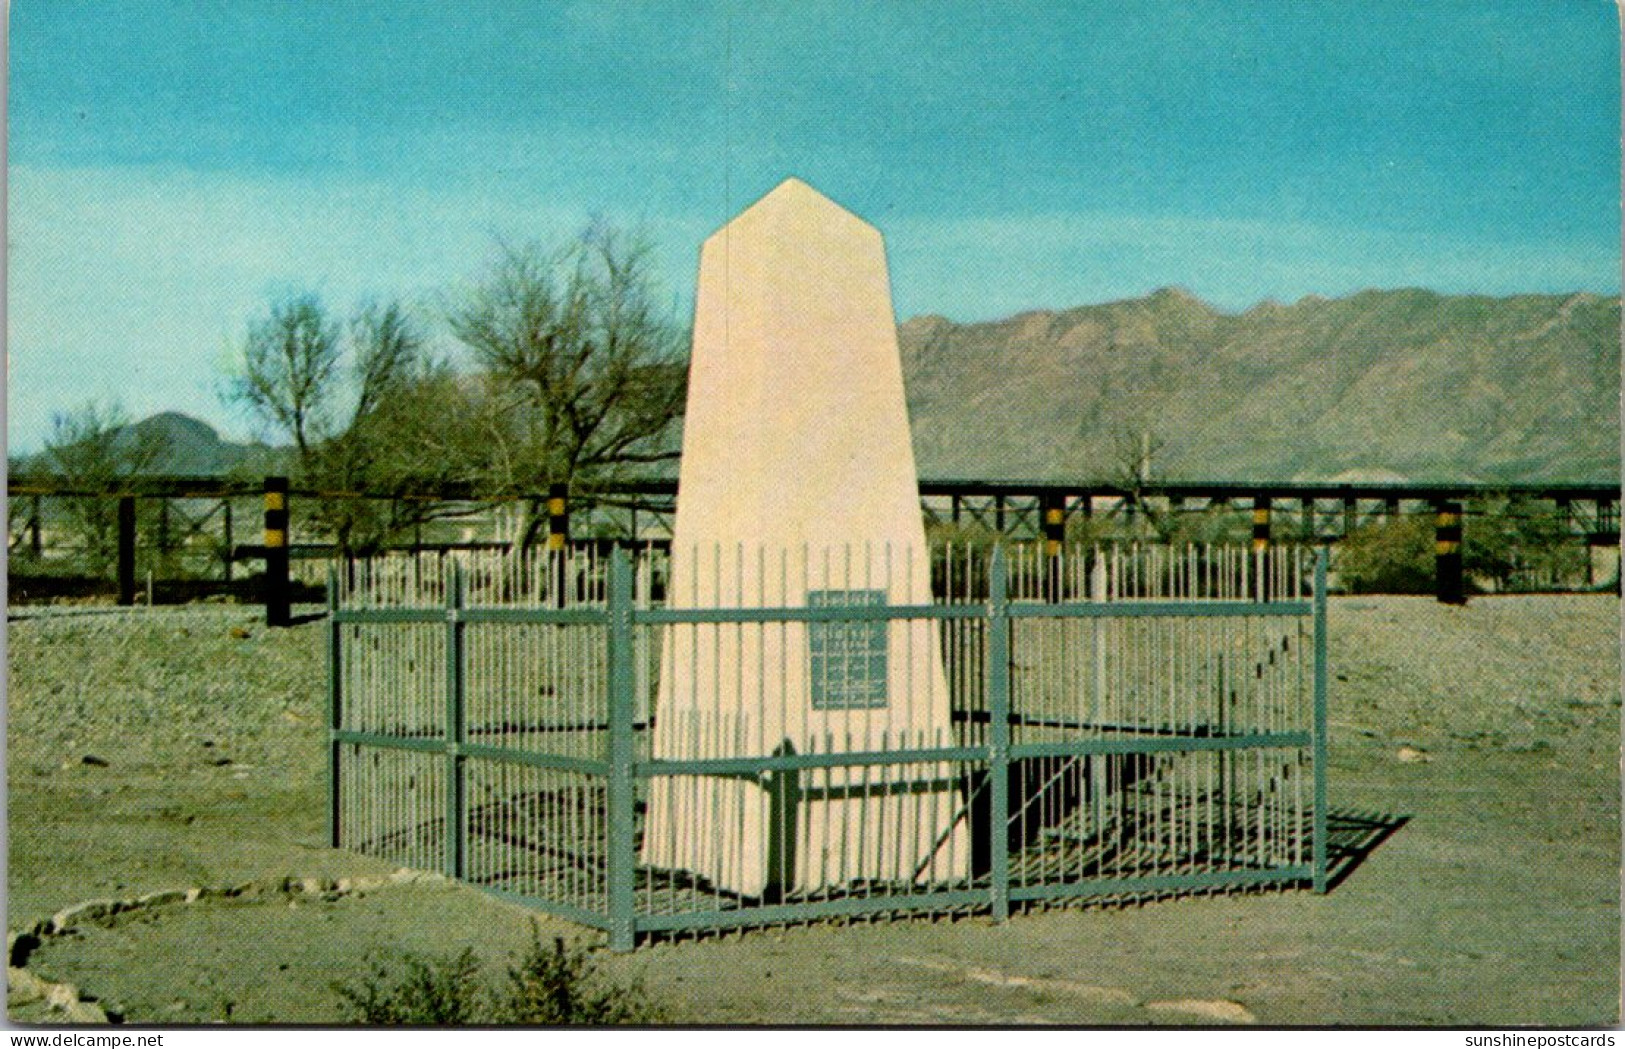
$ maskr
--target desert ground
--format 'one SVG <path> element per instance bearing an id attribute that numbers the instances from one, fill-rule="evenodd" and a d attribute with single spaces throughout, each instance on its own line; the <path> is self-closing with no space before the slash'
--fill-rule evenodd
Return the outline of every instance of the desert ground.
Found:
<path id="1" fill-rule="evenodd" d="M 704 1024 L 923 1024 L 1610 1025 L 1620 1022 L 1620 605 L 1615 596 L 1482 596 L 1461 609 L 1414 597 L 1336 597 L 1331 603 L 1330 792 L 1334 813 L 1388 830 L 1324 897 L 1295 890 L 1025 912 L 998 926 L 984 916 L 768 929 L 600 955 L 608 977 L 641 985 L 672 1020 Z M 338 1023 L 344 1016 L 335 986 L 404 951 L 440 957 L 469 946 L 497 967 L 529 941 L 532 928 L 589 942 L 597 935 L 444 881 L 391 877 L 392 867 L 324 847 L 323 650 L 320 624 L 268 631 L 251 606 L 201 605 L 168 609 L 11 608 L 8 630 L 8 928 L 19 932 L 79 902 L 195 888 L 250 888 L 81 922 L 27 952 L 26 971 L 129 1023 Z M 19 984 L 13 975 L 9 1016 L 18 1023 L 61 1023 L 73 1016 Z M 342 895 L 321 890 L 344 878 L 372 887 Z"/>

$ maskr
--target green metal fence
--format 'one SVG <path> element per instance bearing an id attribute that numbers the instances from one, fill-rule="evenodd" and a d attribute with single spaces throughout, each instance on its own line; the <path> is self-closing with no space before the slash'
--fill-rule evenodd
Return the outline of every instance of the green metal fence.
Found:
<path id="1" fill-rule="evenodd" d="M 712 551 L 676 568 L 655 550 L 537 557 L 398 558 L 354 565 L 329 588 L 331 842 L 450 877 L 607 932 L 614 949 L 630 949 L 641 936 L 856 915 L 989 911 L 1000 921 L 1014 908 L 1042 901 L 1137 896 L 1326 882 L 1326 571 L 1324 551 L 1137 548 L 1048 551 L 1038 547 L 939 551 L 917 570 L 907 558 Z"/>

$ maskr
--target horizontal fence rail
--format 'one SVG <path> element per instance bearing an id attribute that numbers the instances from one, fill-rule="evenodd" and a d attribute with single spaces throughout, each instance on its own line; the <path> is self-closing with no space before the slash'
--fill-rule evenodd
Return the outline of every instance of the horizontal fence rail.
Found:
<path id="1" fill-rule="evenodd" d="M 857 546 L 828 550 L 556 551 L 530 557 L 388 558 L 354 564 L 329 583 L 331 837 L 334 845 L 428 868 L 607 932 L 615 949 L 630 949 L 640 936 L 846 916 L 988 910 L 997 918 L 1030 903 L 1303 883 L 1325 889 L 1325 553 L 1292 548 L 946 548 L 927 555 Z"/>

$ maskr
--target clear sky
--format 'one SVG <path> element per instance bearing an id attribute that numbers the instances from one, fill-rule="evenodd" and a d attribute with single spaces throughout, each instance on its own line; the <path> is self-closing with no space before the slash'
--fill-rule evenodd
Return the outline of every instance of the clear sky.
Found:
<path id="1" fill-rule="evenodd" d="M 117 396 L 135 416 L 175 407 L 247 436 L 214 394 L 231 345 L 274 294 L 310 286 L 341 311 L 370 295 L 433 304 L 488 262 L 494 237 L 562 239 L 594 215 L 647 230 L 657 243 L 666 294 L 687 311 L 702 237 L 787 175 L 800 175 L 886 233 L 899 318 L 930 312 L 966 321 L 1126 297 L 1177 284 L 1224 308 L 1374 287 L 1425 286 L 1448 292 L 1618 291 L 1620 274 L 1620 86 L 1618 14 L 1608 0 L 1093 3 L 606 0 L 590 3 L 290 0 L 12 0 L 8 113 L 8 429 L 13 451 L 37 449 L 55 409 Z"/>

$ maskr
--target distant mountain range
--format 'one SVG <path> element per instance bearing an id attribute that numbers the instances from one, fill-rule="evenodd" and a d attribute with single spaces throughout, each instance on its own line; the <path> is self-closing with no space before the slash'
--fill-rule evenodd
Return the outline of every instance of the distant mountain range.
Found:
<path id="1" fill-rule="evenodd" d="M 233 473 L 261 473 L 274 471 L 288 464 L 289 452 L 260 443 L 239 443 L 222 440 L 216 430 L 207 423 L 181 413 L 170 411 L 151 416 L 133 425 L 132 431 L 156 436 L 163 450 L 151 469 L 154 474 L 215 477 Z"/>
<path id="2" fill-rule="evenodd" d="M 166 410 L 123 428 L 118 439 L 124 442 L 152 441 L 161 450 L 148 471 L 153 474 L 205 478 L 216 478 L 230 475 L 251 476 L 282 471 L 291 464 L 290 450 L 277 448 L 261 443 L 240 443 L 223 440 L 215 429 L 207 423 L 179 412 Z M 53 467 L 49 456 L 44 452 L 19 458 L 14 465 L 19 472 L 51 472 Z"/>
<path id="3" fill-rule="evenodd" d="M 1306 298 L 1287 306 L 1269 301 L 1238 314 L 1222 313 L 1181 290 L 1165 289 L 1147 297 L 1065 310 L 1030 312 L 996 322 L 959 325 L 937 316 L 914 317 L 899 328 L 918 469 L 926 477 L 1050 479 L 1105 477 L 1132 465 L 1134 452 L 1150 434 L 1155 474 L 1169 479 L 1297 481 L 1611 481 L 1620 475 L 1620 298 L 1595 295 L 1446 296 L 1423 290 L 1368 291 L 1338 299 Z"/>
<path id="4" fill-rule="evenodd" d="M 898 331 L 919 475 L 942 479 L 1101 480 L 1121 472 L 1149 438 L 1155 476 L 1178 480 L 1318 481 L 1598 482 L 1620 478 L 1620 298 L 1595 295 L 1447 296 L 1420 290 L 1369 291 L 1338 299 L 1306 298 L 1289 305 L 1266 302 L 1239 314 L 1222 313 L 1181 290 L 1165 289 L 1147 297 L 966 325 L 927 315 L 903 322 Z M 168 411 L 136 423 L 132 430 L 162 434 L 169 448 L 152 472 L 194 476 L 253 475 L 291 466 L 287 449 L 224 441 L 210 425 L 180 413 Z M 37 455 L 19 465 L 24 469 L 49 469 Z"/>

